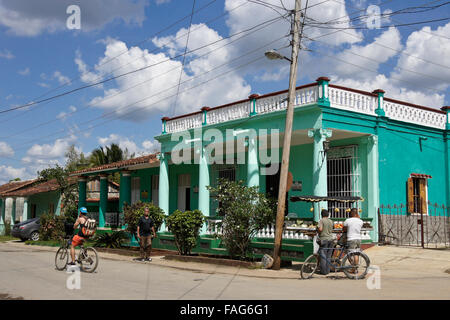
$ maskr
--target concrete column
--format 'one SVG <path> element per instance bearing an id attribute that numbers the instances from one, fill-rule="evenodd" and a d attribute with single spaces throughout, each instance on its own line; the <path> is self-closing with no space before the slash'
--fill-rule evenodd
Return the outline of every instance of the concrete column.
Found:
<path id="1" fill-rule="evenodd" d="M 367 138 L 367 179 L 368 187 L 367 191 L 368 193 L 367 197 L 368 217 L 373 219 L 372 224 L 374 230 L 370 232 L 372 241 L 377 242 L 378 240 L 378 219 L 379 197 L 379 175 L 378 166 L 379 162 L 378 157 L 378 136 L 372 135 Z"/>
<path id="2" fill-rule="evenodd" d="M 125 203 L 129 205 L 131 204 L 131 172 L 126 170 L 125 170 L 121 172 L 120 179 L 120 184 L 119 205 L 119 212 L 123 212 L 123 208 Z"/>
<path id="3" fill-rule="evenodd" d="M 6 199 L 2 198 L 0 198 L 1 207 L 0 216 L 0 235 L 4 235 L 4 231 L 5 217 L 5 210 L 6 204 L 5 206 Z"/>
<path id="4" fill-rule="evenodd" d="M 316 81 L 318 85 L 318 102 L 320 105 L 329 107 L 330 105 L 328 90 L 330 79 L 326 77 L 319 77 Z"/>
<path id="5" fill-rule="evenodd" d="M 12 201 L 11 218 L 11 225 L 12 227 L 15 223 L 16 215 L 16 198 L 14 197 L 12 197 Z"/>
<path id="6" fill-rule="evenodd" d="M 375 111 L 375 113 L 379 116 L 385 116 L 384 105 L 384 97 L 385 91 L 381 89 L 376 89 L 378 90 L 374 90 L 372 93 L 377 95 L 378 99 L 377 108 Z"/>
<path id="7" fill-rule="evenodd" d="M 29 219 L 28 214 L 28 197 L 25 197 L 24 200 L 23 205 L 22 222 L 27 220 Z"/>
<path id="8" fill-rule="evenodd" d="M 205 147 L 202 146 L 201 150 L 197 151 L 200 153 L 199 170 L 199 209 L 203 214 L 205 216 L 210 216 L 210 192 L 206 187 L 210 185 L 209 167 L 208 162 L 205 151 Z"/>
<path id="9" fill-rule="evenodd" d="M 332 137 L 332 131 L 327 129 L 313 129 L 308 131 L 308 137 L 315 139 L 314 140 L 313 147 L 313 173 L 312 177 L 313 187 L 313 195 L 318 196 L 327 196 L 327 161 L 326 154 L 323 149 L 323 143 L 326 139 Z M 318 221 L 320 218 L 320 210 L 328 208 L 326 200 L 321 202 L 315 202 L 313 206 L 314 208 L 314 221 Z"/>
<path id="10" fill-rule="evenodd" d="M 446 213 L 450 214 L 450 106 L 445 106 L 440 109 L 445 112 L 446 112 L 447 117 L 446 122 L 446 129 L 444 133 L 445 149 L 445 158 L 446 178 L 446 196 L 447 194 L 446 201 L 446 205 L 449 211 Z"/>
<path id="11" fill-rule="evenodd" d="M 159 207 L 163 210 L 166 215 L 170 214 L 169 209 L 169 183 L 168 160 L 168 155 L 164 154 L 160 154 L 160 162 L 159 185 L 159 192 L 158 197 Z"/>
<path id="12" fill-rule="evenodd" d="M 85 177 L 80 177 L 78 180 L 78 189 L 79 193 L 78 200 L 78 209 L 79 209 L 86 206 L 86 190 L 87 178 Z"/>
<path id="13" fill-rule="evenodd" d="M 106 215 L 108 199 L 108 176 L 106 175 L 100 175 L 100 192 L 99 213 L 99 227 L 102 227 L 101 228 L 105 226 Z"/>
<path id="14" fill-rule="evenodd" d="M 259 178 L 260 178 L 259 173 L 258 149 L 257 137 L 249 137 L 248 141 L 247 164 L 247 186 L 251 187 L 255 186 L 259 187 L 260 183 Z"/>

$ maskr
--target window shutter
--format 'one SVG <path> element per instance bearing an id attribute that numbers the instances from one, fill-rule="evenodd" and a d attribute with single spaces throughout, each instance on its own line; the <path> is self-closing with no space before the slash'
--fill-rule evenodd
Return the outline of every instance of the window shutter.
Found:
<path id="1" fill-rule="evenodd" d="M 407 185 L 407 193 L 408 211 L 410 213 L 414 213 L 414 191 L 413 178 L 408 178 Z"/>
<path id="2" fill-rule="evenodd" d="M 426 191 L 426 179 L 419 179 L 420 193 L 421 209 L 421 213 L 426 214 L 427 214 L 426 210 L 427 206 Z"/>

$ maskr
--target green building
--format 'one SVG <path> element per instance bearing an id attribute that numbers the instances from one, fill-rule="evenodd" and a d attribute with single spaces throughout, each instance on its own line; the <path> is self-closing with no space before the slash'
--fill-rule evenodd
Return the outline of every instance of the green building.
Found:
<path id="1" fill-rule="evenodd" d="M 380 234 L 379 208 L 405 208 L 396 213 L 409 216 L 418 214 L 442 217 L 445 232 L 450 202 L 450 145 L 448 139 L 450 131 L 449 106 L 440 110 L 388 98 L 383 90 L 368 92 L 331 84 L 329 78 L 321 77 L 316 82 L 298 87 L 296 95 L 289 167 L 293 182 L 288 196 L 358 196 L 364 200 L 349 204 L 324 201 L 312 204 L 307 202 L 288 202 L 286 213 L 290 221 L 318 221 L 321 208 L 328 208 L 334 221 L 342 221 L 347 217 L 350 207 L 358 207 L 361 217 L 373 227 L 363 232 L 363 242 L 377 242 Z M 263 95 L 254 94 L 243 100 L 215 107 L 204 107 L 189 114 L 162 119 L 162 133 L 154 138 L 161 143 L 161 153 L 71 173 L 79 178 L 80 206 L 84 203 L 87 178 L 94 176 L 100 177 L 100 222 L 105 208 L 106 174 L 121 172 L 119 213 L 125 202 L 152 201 L 169 214 L 177 210 L 200 209 L 209 219 L 203 228 L 196 251 L 224 253 L 220 244 L 213 236 L 220 220 L 215 211 L 217 205 L 211 197 L 206 186 L 215 184 L 218 177 L 244 181 L 249 186 L 258 186 L 261 192 L 277 196 L 279 181 L 279 169 L 287 103 L 287 90 Z M 283 234 L 283 259 L 301 260 L 312 248 L 312 239 L 288 227 Z M 258 234 L 253 244 L 257 253 L 271 252 L 275 226 L 269 226 Z M 163 226 L 154 246 L 164 248 L 174 248 L 172 237 Z"/>

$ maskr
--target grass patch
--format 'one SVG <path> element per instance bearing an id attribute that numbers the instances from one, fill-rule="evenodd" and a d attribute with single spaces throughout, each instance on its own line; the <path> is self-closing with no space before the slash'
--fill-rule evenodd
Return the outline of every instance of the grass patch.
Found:
<path id="1" fill-rule="evenodd" d="M 12 240 L 17 240 L 17 238 L 10 236 L 0 236 L 0 242 L 6 242 Z"/>

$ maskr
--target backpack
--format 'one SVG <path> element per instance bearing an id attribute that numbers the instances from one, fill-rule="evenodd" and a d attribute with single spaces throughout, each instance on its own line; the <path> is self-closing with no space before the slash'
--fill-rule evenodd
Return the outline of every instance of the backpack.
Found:
<path id="1" fill-rule="evenodd" d="M 85 237 L 89 237 L 95 234 L 96 228 L 96 220 L 94 219 L 87 219 L 87 220 L 84 225 L 84 226 L 81 231 Z"/>

